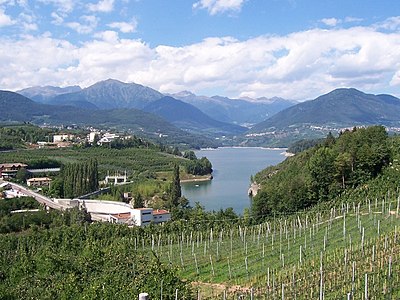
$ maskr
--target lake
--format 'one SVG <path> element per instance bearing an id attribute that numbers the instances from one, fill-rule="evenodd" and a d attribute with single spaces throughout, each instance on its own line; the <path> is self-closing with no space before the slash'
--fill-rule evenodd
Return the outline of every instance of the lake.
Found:
<path id="1" fill-rule="evenodd" d="M 231 147 L 225 147 L 216 149 L 207 149 L 195 151 L 196 156 L 200 158 L 205 156 L 210 160 L 213 166 L 213 180 L 202 182 L 182 183 L 182 193 L 189 201 L 191 206 L 198 202 L 208 210 L 217 210 L 232 207 L 236 213 L 242 214 L 244 209 L 250 207 L 251 198 L 247 195 L 250 184 L 250 177 L 258 172 L 271 165 L 275 165 L 284 160 L 285 158 L 284 154 L 285 150 L 281 149 L 251 148 Z"/>

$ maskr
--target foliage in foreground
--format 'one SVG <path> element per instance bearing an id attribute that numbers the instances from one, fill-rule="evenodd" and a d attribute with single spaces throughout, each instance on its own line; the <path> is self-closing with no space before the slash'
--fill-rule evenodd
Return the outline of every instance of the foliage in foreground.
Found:
<path id="1" fill-rule="evenodd" d="M 88 224 L 84 225 L 63 226 L 48 230 L 27 231 L 20 235 L 10 234 L 0 236 L 0 251 L 1 255 L 0 274 L 0 299 L 136 299 L 139 293 L 144 291 L 150 294 L 151 299 L 157 299 L 162 292 L 164 299 L 174 299 L 176 290 L 180 299 L 190 299 L 191 295 L 190 286 L 177 277 L 173 268 L 160 262 L 156 256 L 137 249 L 137 242 L 136 235 L 140 229 L 136 230 L 121 226 L 114 226 L 107 224 Z"/>
<path id="2" fill-rule="evenodd" d="M 331 200 L 350 189 L 361 185 L 377 176 L 392 162 L 394 153 L 400 152 L 388 136 L 383 126 L 373 126 L 366 128 L 356 128 L 351 131 L 345 131 L 336 139 L 331 135 L 321 144 L 287 159 L 283 162 L 276 166 L 270 167 L 256 174 L 255 179 L 262 186 L 261 190 L 253 200 L 252 213 L 256 220 L 260 221 L 267 216 L 282 212 L 295 212 L 322 202 Z"/>

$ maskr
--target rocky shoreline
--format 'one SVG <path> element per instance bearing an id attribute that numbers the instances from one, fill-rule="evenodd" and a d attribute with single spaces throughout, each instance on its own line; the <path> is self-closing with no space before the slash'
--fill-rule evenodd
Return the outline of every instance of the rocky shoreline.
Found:
<path id="1" fill-rule="evenodd" d="M 248 196 L 252 197 L 256 196 L 258 192 L 261 187 L 260 184 L 255 183 L 257 182 L 252 182 L 249 189 L 248 190 Z"/>

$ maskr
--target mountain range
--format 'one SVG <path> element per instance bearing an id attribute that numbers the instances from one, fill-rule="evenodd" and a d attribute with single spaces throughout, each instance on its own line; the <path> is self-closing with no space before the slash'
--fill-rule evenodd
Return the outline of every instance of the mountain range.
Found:
<path id="1" fill-rule="evenodd" d="M 179 110 L 189 111 L 196 108 L 209 117 L 219 122 L 250 126 L 262 121 L 279 111 L 295 104 L 295 102 L 279 98 L 268 99 L 264 98 L 254 99 L 233 99 L 217 96 L 211 97 L 197 96 L 189 92 L 185 92 L 169 95 L 165 95 L 151 88 L 133 83 L 124 83 L 113 79 L 109 79 L 97 83 L 84 89 L 77 87 L 57 88 L 59 87 L 36 87 L 24 89 L 16 92 L 35 101 L 47 104 L 60 105 L 67 105 L 90 109 L 105 109 L 130 108 L 143 109 L 151 103 L 160 99 L 166 96 L 170 96 L 177 100 L 181 100 L 180 104 L 188 103 Z M 195 124 L 189 124 L 189 127 L 184 129 L 196 128 Z M 187 117 L 183 116 L 186 120 L 182 120 L 181 124 L 187 124 Z M 177 119 L 180 116 L 175 114 L 174 121 L 180 123 Z M 194 111 L 189 114 L 194 115 L 199 113 Z M 203 119 L 206 123 L 210 123 L 210 120 Z M 228 124 L 220 124 L 225 128 Z M 177 109 L 178 103 L 174 103 Z"/>
<path id="2" fill-rule="evenodd" d="M 285 109 L 264 121 L 259 123 L 252 128 L 250 132 L 260 132 L 272 129 L 281 129 L 295 126 L 310 125 L 318 125 L 351 126 L 379 124 L 389 126 L 393 126 L 400 125 L 400 99 L 390 95 L 379 95 L 367 94 L 353 88 L 341 88 L 332 91 L 313 100 L 303 102 L 289 108 Z"/>
<path id="3" fill-rule="evenodd" d="M 218 96 L 209 97 L 199 96 L 187 91 L 179 92 L 170 96 L 190 104 L 191 104 L 213 118 L 220 121 L 250 126 L 263 121 L 280 111 L 296 104 L 298 102 L 276 97 L 269 99 L 264 97 L 255 99 L 248 98 L 244 99 L 234 99 Z"/>
<path id="4" fill-rule="evenodd" d="M 241 126 L 219 121 L 212 118 L 197 108 L 184 102 L 173 98 L 169 96 L 165 96 L 165 97 L 150 103 L 143 110 L 160 116 L 180 128 L 184 128 L 190 131 L 195 131 L 210 132 L 217 135 L 236 134 L 244 133 L 247 129 Z"/>
<path id="5" fill-rule="evenodd" d="M 3 114 L 1 120 L 32 120 L 45 122 L 51 120 L 59 122 L 69 120 L 74 123 L 113 124 L 127 128 L 133 127 L 137 130 L 159 132 L 160 128 L 174 128 L 187 133 L 207 136 L 209 141 L 227 136 L 231 144 L 252 145 L 274 145 L 285 146 L 296 139 L 326 135 L 326 130 L 338 131 L 344 127 L 378 124 L 400 127 L 400 99 L 390 95 L 377 95 L 367 94 L 352 88 L 340 88 L 311 100 L 298 103 L 280 98 L 234 99 L 218 96 L 209 97 L 199 96 L 187 91 L 174 94 L 165 95 L 151 88 L 133 83 L 124 83 L 110 78 L 83 89 L 76 87 L 59 88 L 55 87 L 32 87 L 18 92 L 37 101 L 25 104 L 31 109 L 20 111 L 12 109 Z M 142 120 L 149 120 L 139 124 L 129 119 L 129 115 Z M 14 105 L 9 103 L 9 107 Z"/>
<path id="6" fill-rule="evenodd" d="M 6 91 L 0 91 L 0 122 L 4 123 L 21 122 L 31 122 L 35 124 L 60 125 L 69 125 L 74 124 L 84 126 L 94 126 L 100 128 L 111 128 L 118 130 L 132 132 L 140 136 L 144 136 L 154 141 L 162 143 L 187 145 L 191 147 L 211 147 L 220 146 L 214 140 L 201 135 L 189 133 L 178 128 L 169 122 L 160 117 L 150 113 L 135 109 L 94 110 L 86 109 L 65 105 L 50 105 L 35 102 L 17 93 Z"/>

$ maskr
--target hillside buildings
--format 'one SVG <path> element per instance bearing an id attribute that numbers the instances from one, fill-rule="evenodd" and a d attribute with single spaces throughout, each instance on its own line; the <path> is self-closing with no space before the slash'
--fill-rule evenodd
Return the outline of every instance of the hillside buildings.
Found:
<path id="1" fill-rule="evenodd" d="M 20 169 L 26 169 L 27 165 L 22 163 L 3 163 L 5 164 L 0 164 L 0 177 L 3 179 L 15 178 L 17 173 Z"/>

